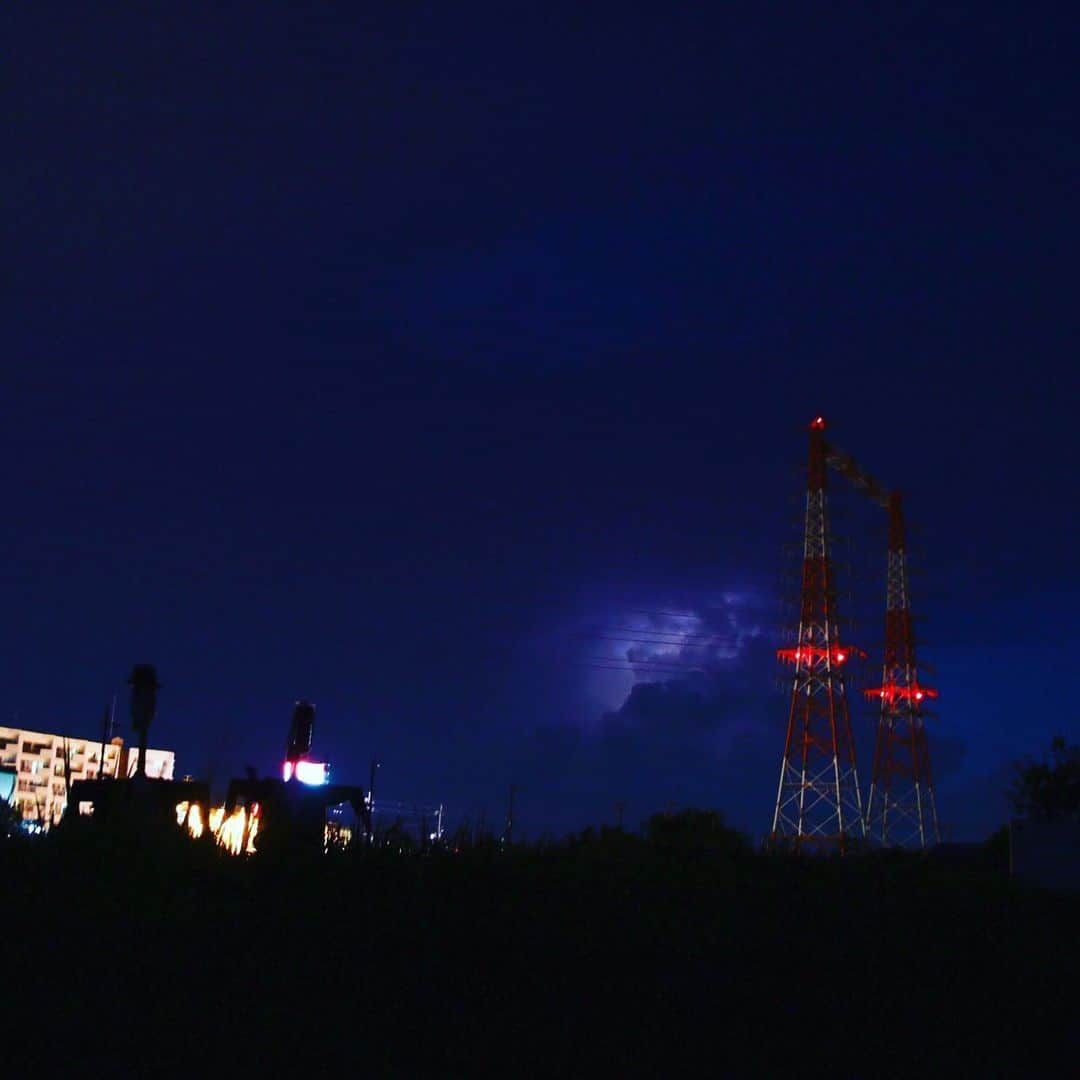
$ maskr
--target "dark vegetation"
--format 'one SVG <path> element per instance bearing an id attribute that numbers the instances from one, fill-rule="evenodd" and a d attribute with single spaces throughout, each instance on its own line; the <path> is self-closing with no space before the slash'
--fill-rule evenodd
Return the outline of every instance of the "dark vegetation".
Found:
<path id="1" fill-rule="evenodd" d="M 302 1066 L 320 1073 L 338 1064 L 377 1075 L 580 1075 L 768 1073 L 803 1056 L 810 1072 L 879 1077 L 958 1065 L 1000 1075 L 1076 1049 L 1069 990 L 1076 972 L 1077 899 L 1012 888 L 992 858 L 964 866 L 902 854 L 797 860 L 756 854 L 714 814 L 689 812 L 652 818 L 640 836 L 605 828 L 558 844 L 501 851 L 496 843 L 422 855 L 369 850 L 307 860 L 233 859 L 177 833 L 62 836 L 2 846 L 7 1043 L 14 1055 L 84 1071 L 99 1059 L 139 1076 L 169 1065 L 193 1065 L 207 1076 L 242 1067 L 249 1076 Z"/>
<path id="2" fill-rule="evenodd" d="M 1027 759 L 1014 766 L 1014 781 L 1010 794 L 1014 809 L 1018 816 L 1039 821 L 1080 821 L 1080 747 L 1068 745 L 1063 737 L 1057 736 L 1051 743 L 1049 760 L 1039 761 Z"/>

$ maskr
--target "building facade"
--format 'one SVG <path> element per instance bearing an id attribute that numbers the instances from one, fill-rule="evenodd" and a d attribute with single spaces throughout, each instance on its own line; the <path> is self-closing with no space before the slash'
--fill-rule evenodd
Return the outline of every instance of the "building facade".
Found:
<path id="1" fill-rule="evenodd" d="M 0 767 L 14 770 L 15 780 L 11 801 L 19 810 L 24 821 L 37 823 L 45 829 L 59 822 L 67 806 L 67 781 L 86 780 L 108 777 L 132 777 L 138 769 L 139 751 L 137 747 L 126 748 L 119 737 L 104 745 L 101 741 L 4 727 L 0 727 Z M 147 748 L 147 774 L 150 778 L 172 780 L 176 756 L 173 751 Z"/>

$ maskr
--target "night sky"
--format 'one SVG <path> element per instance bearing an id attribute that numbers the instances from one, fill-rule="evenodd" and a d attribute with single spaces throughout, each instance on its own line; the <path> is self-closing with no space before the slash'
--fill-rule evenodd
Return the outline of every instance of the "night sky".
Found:
<path id="1" fill-rule="evenodd" d="M 1069 5 L 428 5 L 130 5 L 25 5 L 4 11 L 3 321 L 0 667 L 4 724 L 95 735 L 105 706 L 137 662 L 154 662 L 164 685 L 151 743 L 176 748 L 179 769 L 223 783 L 246 765 L 277 771 L 295 698 L 316 702 L 315 748 L 342 781 L 364 782 L 374 752 L 385 797 L 447 803 L 450 816 L 500 824 L 508 784 L 519 784 L 519 827 L 531 833 L 641 817 L 669 805 L 714 807 L 756 836 L 768 830 L 787 714 L 774 656 L 793 580 L 808 420 L 823 412 L 833 439 L 907 500 L 917 570 L 913 590 L 929 683 L 942 691 L 929 736 L 943 826 L 955 838 L 980 837 L 1004 819 L 1008 762 L 1044 750 L 1055 731 L 1075 737 L 1077 376 L 1077 20 Z M 853 637 L 880 663 L 885 521 L 835 477 L 836 532 L 851 541 Z M 861 705 L 854 713 L 866 788 L 874 716 Z"/>

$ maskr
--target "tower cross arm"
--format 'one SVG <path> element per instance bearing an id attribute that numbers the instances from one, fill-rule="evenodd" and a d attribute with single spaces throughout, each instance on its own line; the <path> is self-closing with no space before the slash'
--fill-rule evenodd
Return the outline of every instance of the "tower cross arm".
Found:
<path id="1" fill-rule="evenodd" d="M 854 486 L 879 506 L 887 509 L 889 506 L 890 492 L 885 488 L 847 453 L 830 444 L 825 445 L 825 458 L 828 466 L 848 478 Z"/>

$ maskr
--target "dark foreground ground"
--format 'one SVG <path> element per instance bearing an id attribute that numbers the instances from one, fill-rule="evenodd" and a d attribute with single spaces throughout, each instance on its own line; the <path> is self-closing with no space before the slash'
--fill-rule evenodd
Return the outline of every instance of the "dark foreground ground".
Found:
<path id="1" fill-rule="evenodd" d="M 1076 1066 L 1077 898 L 1011 889 L 994 866 L 947 867 L 923 859 L 886 857 L 795 862 L 723 851 L 666 850 L 618 836 L 539 852 L 322 859 L 290 864 L 222 858 L 208 846 L 56 841 L 0 847 L 4 971 L 1 994 L 7 1075 L 97 1075 L 100 1065 L 142 1076 L 182 1063 L 193 1075 L 323 1074 L 337 1066 L 378 1075 L 768 1074 L 801 1060 L 803 1073 L 860 1076 L 931 1074 L 959 1068 L 978 1076 L 1042 1072 L 1055 1057 L 1066 1075 Z"/>

